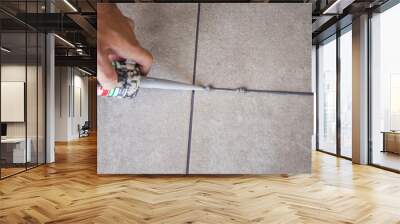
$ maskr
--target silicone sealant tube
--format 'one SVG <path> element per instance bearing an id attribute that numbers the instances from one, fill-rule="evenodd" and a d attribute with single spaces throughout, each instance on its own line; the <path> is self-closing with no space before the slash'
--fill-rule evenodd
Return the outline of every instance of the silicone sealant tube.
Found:
<path id="1" fill-rule="evenodd" d="M 155 89 L 173 90 L 184 91 L 205 91 L 210 89 L 208 87 L 200 86 L 193 85 L 169 80 L 162 79 L 143 76 L 141 74 L 140 67 L 136 63 L 132 61 L 127 60 L 125 61 L 117 61 L 113 62 L 113 66 L 118 76 L 118 85 L 116 88 L 109 90 L 105 89 L 98 85 L 97 92 L 97 96 L 103 96 L 125 98 L 132 98 L 136 96 L 140 88 Z"/>

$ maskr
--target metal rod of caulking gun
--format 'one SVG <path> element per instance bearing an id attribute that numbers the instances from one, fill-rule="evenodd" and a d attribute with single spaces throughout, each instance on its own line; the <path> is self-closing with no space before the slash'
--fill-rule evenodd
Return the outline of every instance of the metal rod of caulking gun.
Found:
<path id="1" fill-rule="evenodd" d="M 178 82 L 170 80 L 156 78 L 148 77 L 141 77 L 139 87 L 141 88 L 156 89 L 173 90 L 194 91 L 206 91 L 210 90 L 210 88 L 206 86 L 195 85 Z"/>

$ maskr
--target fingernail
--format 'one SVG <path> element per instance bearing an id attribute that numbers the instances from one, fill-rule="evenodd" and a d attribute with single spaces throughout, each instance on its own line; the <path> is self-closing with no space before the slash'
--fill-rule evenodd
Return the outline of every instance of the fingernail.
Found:
<path id="1" fill-rule="evenodd" d="M 103 88 L 107 89 L 109 90 L 117 87 L 117 80 L 110 80 L 102 83 Z"/>

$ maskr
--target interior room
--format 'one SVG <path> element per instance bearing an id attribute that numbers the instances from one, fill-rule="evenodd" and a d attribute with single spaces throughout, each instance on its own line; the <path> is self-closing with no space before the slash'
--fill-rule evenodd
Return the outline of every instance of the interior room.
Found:
<path id="1" fill-rule="evenodd" d="M 400 49 L 400 4 L 398 0 L 320 0 L 212 1 L 56 0 L 1 0 L 0 5 L 0 113 L 1 134 L 0 155 L 0 223 L 341 223 L 400 223 L 400 127 L 400 66 L 398 62 Z"/>
<path id="2" fill-rule="evenodd" d="M 45 106 L 45 76 L 43 67 L 45 63 L 44 52 L 45 36 L 32 29 L 25 29 L 25 32 L 18 31 L 2 33 L 1 38 L 2 49 L 1 56 L 1 140 L 1 178 L 6 177 L 35 167 L 45 162 L 45 118 L 44 114 Z"/>

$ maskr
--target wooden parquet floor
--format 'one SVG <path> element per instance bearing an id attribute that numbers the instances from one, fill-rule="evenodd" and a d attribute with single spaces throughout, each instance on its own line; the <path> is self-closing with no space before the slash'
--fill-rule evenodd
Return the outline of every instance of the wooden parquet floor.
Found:
<path id="1" fill-rule="evenodd" d="M 0 223 L 154 223 L 366 223 L 377 224 L 400 223 L 400 175 L 368 166 L 353 165 L 348 161 L 317 152 L 313 153 L 313 174 L 307 175 L 230 176 L 118 176 L 97 176 L 96 171 L 96 138 L 91 137 L 66 144 L 57 144 L 56 151 L 57 163 L 40 167 L 4 180 L 0 181 Z"/>

